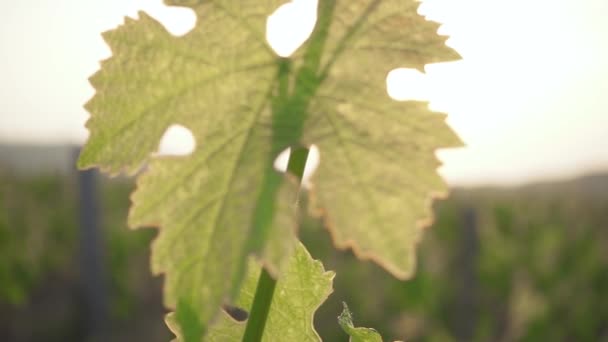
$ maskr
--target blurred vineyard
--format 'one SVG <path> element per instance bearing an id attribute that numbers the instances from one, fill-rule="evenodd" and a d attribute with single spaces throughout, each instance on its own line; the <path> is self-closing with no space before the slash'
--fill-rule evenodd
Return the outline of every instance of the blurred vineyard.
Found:
<path id="1" fill-rule="evenodd" d="M 437 222 L 426 231 L 419 249 L 417 276 L 406 282 L 397 281 L 373 264 L 356 262 L 350 252 L 335 252 L 323 226 L 312 217 L 305 220 L 300 234 L 314 257 L 322 259 L 328 269 L 337 270 L 333 294 L 316 315 L 315 323 L 324 341 L 347 341 L 335 321 L 344 300 L 354 313 L 356 324 L 377 328 L 387 340 L 432 341 L 608 341 L 608 176 L 592 176 L 567 182 L 540 184 L 517 188 L 456 189 L 449 199 L 436 203 Z M 84 299 L 81 257 L 83 253 L 80 237 L 77 175 L 53 174 L 24 175 L 0 170 L 0 341 L 79 341 L 87 339 L 86 304 Z M 99 179 L 100 224 L 104 282 L 108 312 L 105 326 L 107 341 L 168 341 L 171 335 L 164 327 L 161 294 L 162 279 L 149 275 L 149 245 L 156 233 L 152 229 L 128 230 L 125 223 L 132 183 L 126 179 Z"/>

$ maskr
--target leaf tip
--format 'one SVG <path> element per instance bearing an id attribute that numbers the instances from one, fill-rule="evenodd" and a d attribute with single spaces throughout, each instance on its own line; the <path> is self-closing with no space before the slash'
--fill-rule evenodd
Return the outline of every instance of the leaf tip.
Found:
<path id="1" fill-rule="evenodd" d="M 343 306 L 343 310 L 338 317 L 338 321 L 341 327 L 344 329 L 353 327 L 352 316 L 352 314 L 346 302 L 342 301 Z"/>
<path id="2" fill-rule="evenodd" d="M 378 332 L 374 329 L 370 328 L 355 327 L 353 322 L 352 313 L 345 302 L 343 302 L 343 309 L 342 313 L 338 316 L 338 320 L 339 324 L 345 333 L 347 333 L 350 337 L 350 342 L 382 342 L 382 339 Z"/>
<path id="3" fill-rule="evenodd" d="M 93 160 L 94 159 L 92 155 L 91 156 L 90 148 L 86 148 L 88 144 L 85 144 L 85 146 L 81 148 L 78 159 L 77 158 L 76 165 L 77 169 L 82 171 L 94 168 L 96 166 Z"/>

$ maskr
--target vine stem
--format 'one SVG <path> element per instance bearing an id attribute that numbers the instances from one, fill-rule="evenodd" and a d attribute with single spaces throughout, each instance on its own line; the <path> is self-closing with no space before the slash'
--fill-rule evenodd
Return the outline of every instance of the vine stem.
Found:
<path id="1" fill-rule="evenodd" d="M 266 269 L 262 268 L 258 281 L 255 294 L 242 341 L 245 342 L 260 342 L 263 335 L 265 326 L 271 306 L 273 296 L 277 281 L 268 273 Z M 288 162 L 287 171 L 292 173 L 298 177 L 301 183 L 309 151 L 308 148 L 299 147 L 301 148 L 292 148 Z"/>

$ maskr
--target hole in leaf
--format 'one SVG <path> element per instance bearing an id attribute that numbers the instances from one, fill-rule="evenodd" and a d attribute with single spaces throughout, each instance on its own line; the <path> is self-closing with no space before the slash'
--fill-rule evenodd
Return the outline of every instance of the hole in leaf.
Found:
<path id="1" fill-rule="evenodd" d="M 319 148 L 314 144 L 309 147 L 309 152 L 305 168 L 304 170 L 302 183 L 306 188 L 310 188 L 311 184 L 311 179 L 314 173 L 318 167 L 320 160 Z"/>
<path id="2" fill-rule="evenodd" d="M 172 124 L 165 132 L 159 144 L 157 155 L 171 156 L 182 156 L 191 154 L 194 150 L 196 146 L 196 141 L 191 131 L 182 125 Z"/>
<path id="3" fill-rule="evenodd" d="M 312 32 L 316 23 L 317 15 L 317 0 L 292 0 L 292 1 L 282 5 L 273 13 L 267 18 L 266 33 L 266 38 L 269 44 L 276 53 L 282 57 L 288 57 L 293 53 L 308 39 Z"/>
<path id="4" fill-rule="evenodd" d="M 277 157 L 274 162 L 274 168 L 278 171 L 283 173 L 286 172 L 289 159 L 291 151 L 291 148 L 287 148 L 281 152 Z"/>
<path id="5" fill-rule="evenodd" d="M 192 9 L 184 7 L 170 6 L 165 5 L 162 0 L 157 0 L 155 1 L 148 1 L 144 2 L 143 10 L 163 25 L 167 31 L 176 36 L 182 36 L 188 33 L 195 27 L 197 18 L 195 13 Z"/>
<path id="6" fill-rule="evenodd" d="M 303 187 L 309 188 L 311 184 L 310 180 L 312 176 L 316 170 L 319 164 L 320 159 L 319 150 L 317 146 L 313 144 L 309 147 L 309 151 L 308 155 L 304 169 L 302 183 Z M 280 153 L 277 157 L 274 162 L 274 168 L 278 171 L 283 173 L 286 172 L 288 163 L 291 153 L 291 148 L 287 148 Z"/>
<path id="7" fill-rule="evenodd" d="M 398 68 L 390 71 L 388 74 L 386 79 L 388 95 L 395 100 L 399 101 L 414 100 L 423 100 L 428 99 L 428 84 L 426 75 L 415 69 L 402 68 Z"/>
<path id="8" fill-rule="evenodd" d="M 235 306 L 231 306 L 226 304 L 223 307 L 224 311 L 235 320 L 239 322 L 247 321 L 249 313 L 245 310 L 241 308 Z"/>

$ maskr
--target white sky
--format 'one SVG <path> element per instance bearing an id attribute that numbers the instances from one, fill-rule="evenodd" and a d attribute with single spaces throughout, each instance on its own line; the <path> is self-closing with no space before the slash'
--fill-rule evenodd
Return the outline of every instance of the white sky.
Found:
<path id="1" fill-rule="evenodd" d="M 565 177 L 608 168 L 608 62 L 608 0 L 428 0 L 423 4 L 422 13 L 445 24 L 439 32 L 452 36 L 448 43 L 460 52 L 465 60 L 427 67 L 427 76 L 406 77 L 409 82 L 391 90 L 391 94 L 430 100 L 432 108 L 449 113 L 449 122 L 467 144 L 466 148 L 438 153 L 445 165 L 440 170 L 452 185 L 494 183 L 509 184 L 549 178 Z M 54 0 L 0 1 L 0 141 L 53 143 L 82 142 L 87 134 L 83 124 L 88 115 L 81 106 L 94 94 L 86 79 L 98 69 L 98 60 L 109 57 L 109 50 L 98 34 L 120 24 L 124 15 L 135 16 L 137 9 L 144 9 L 165 23 L 175 33 L 184 32 L 193 22 L 193 16 L 186 10 L 168 10 L 157 0 Z"/>

